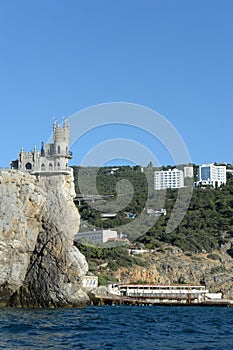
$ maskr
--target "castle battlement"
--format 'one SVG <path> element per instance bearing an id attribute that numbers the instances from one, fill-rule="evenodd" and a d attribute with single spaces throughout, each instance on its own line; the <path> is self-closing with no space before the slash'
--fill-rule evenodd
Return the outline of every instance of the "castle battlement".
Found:
<path id="1" fill-rule="evenodd" d="M 53 126 L 53 143 L 48 144 L 42 143 L 41 149 L 42 150 L 38 151 L 35 146 L 33 151 L 29 152 L 25 152 L 23 148 L 21 150 L 18 155 L 18 159 L 10 163 L 12 169 L 17 169 L 23 172 L 29 172 L 36 175 L 41 174 L 41 175 L 58 174 L 71 174 L 73 169 L 68 166 L 68 162 L 72 157 L 72 152 L 69 151 L 70 127 L 68 121 L 64 120 L 63 124 L 61 127 L 55 120 Z"/>

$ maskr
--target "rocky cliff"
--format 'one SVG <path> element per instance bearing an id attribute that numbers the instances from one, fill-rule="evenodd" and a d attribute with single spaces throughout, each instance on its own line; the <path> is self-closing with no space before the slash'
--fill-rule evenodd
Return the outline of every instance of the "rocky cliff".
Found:
<path id="1" fill-rule="evenodd" d="M 84 257 L 73 244 L 73 236 L 78 231 L 79 223 L 79 214 L 73 203 L 73 198 L 75 194 L 72 176 L 60 175 L 45 176 L 38 178 L 29 174 L 10 170 L 0 172 L 0 306 L 44 307 L 73 306 L 80 306 L 88 303 L 88 297 L 81 287 L 83 278 L 88 269 L 87 263 Z"/>

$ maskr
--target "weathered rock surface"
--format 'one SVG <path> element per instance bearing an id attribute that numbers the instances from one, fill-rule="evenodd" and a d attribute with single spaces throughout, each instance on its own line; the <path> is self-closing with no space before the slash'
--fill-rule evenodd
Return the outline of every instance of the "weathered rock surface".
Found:
<path id="1" fill-rule="evenodd" d="M 44 307 L 73 306 L 86 305 L 89 300 L 88 295 L 81 289 L 82 280 L 88 270 L 88 266 L 84 256 L 73 245 L 73 237 L 79 226 L 79 214 L 73 203 L 73 198 L 75 194 L 72 176 L 62 175 L 43 176 L 38 179 L 32 175 L 11 170 L 0 172 L 0 306 Z"/>
<path id="2" fill-rule="evenodd" d="M 215 252 L 211 255 L 205 254 L 193 254 L 189 256 L 185 255 L 179 248 L 169 247 L 165 253 L 156 252 L 151 254 L 145 254 L 144 258 L 149 266 L 145 267 L 137 266 L 129 268 L 121 268 L 117 271 L 116 276 L 122 283 L 128 283 L 140 281 L 146 281 L 147 283 L 170 284 L 182 283 L 187 284 L 197 284 L 195 285 L 205 284 L 208 289 L 212 292 L 222 292 L 224 298 L 233 300 L 233 258 L 227 254 L 227 248 Z M 210 259 L 212 255 L 214 259 Z"/>

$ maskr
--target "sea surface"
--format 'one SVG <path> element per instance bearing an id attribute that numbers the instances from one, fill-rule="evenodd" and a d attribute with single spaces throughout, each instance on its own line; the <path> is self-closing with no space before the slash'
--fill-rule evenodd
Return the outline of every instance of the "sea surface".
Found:
<path id="1" fill-rule="evenodd" d="M 84 308 L 62 309 L 0 309 L 0 349 L 60 349 L 142 349 L 184 349 L 188 350 L 195 349 L 233 349 L 233 308 L 221 307 L 193 307 L 184 306 L 180 307 L 154 306 L 104 306 L 98 307 L 93 306 Z"/>

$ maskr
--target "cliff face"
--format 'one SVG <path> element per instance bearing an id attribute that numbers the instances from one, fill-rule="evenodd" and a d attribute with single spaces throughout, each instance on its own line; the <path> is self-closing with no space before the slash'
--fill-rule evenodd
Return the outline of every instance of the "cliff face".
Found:
<path id="1" fill-rule="evenodd" d="M 0 171 L 0 306 L 47 307 L 70 306 L 78 306 L 88 303 L 88 297 L 81 289 L 82 280 L 88 269 L 87 263 L 84 257 L 73 244 L 73 236 L 78 231 L 79 223 L 79 214 L 73 203 L 73 198 L 75 194 L 72 176 L 62 175 L 45 176 L 38 179 L 34 176 L 16 171 Z"/>

